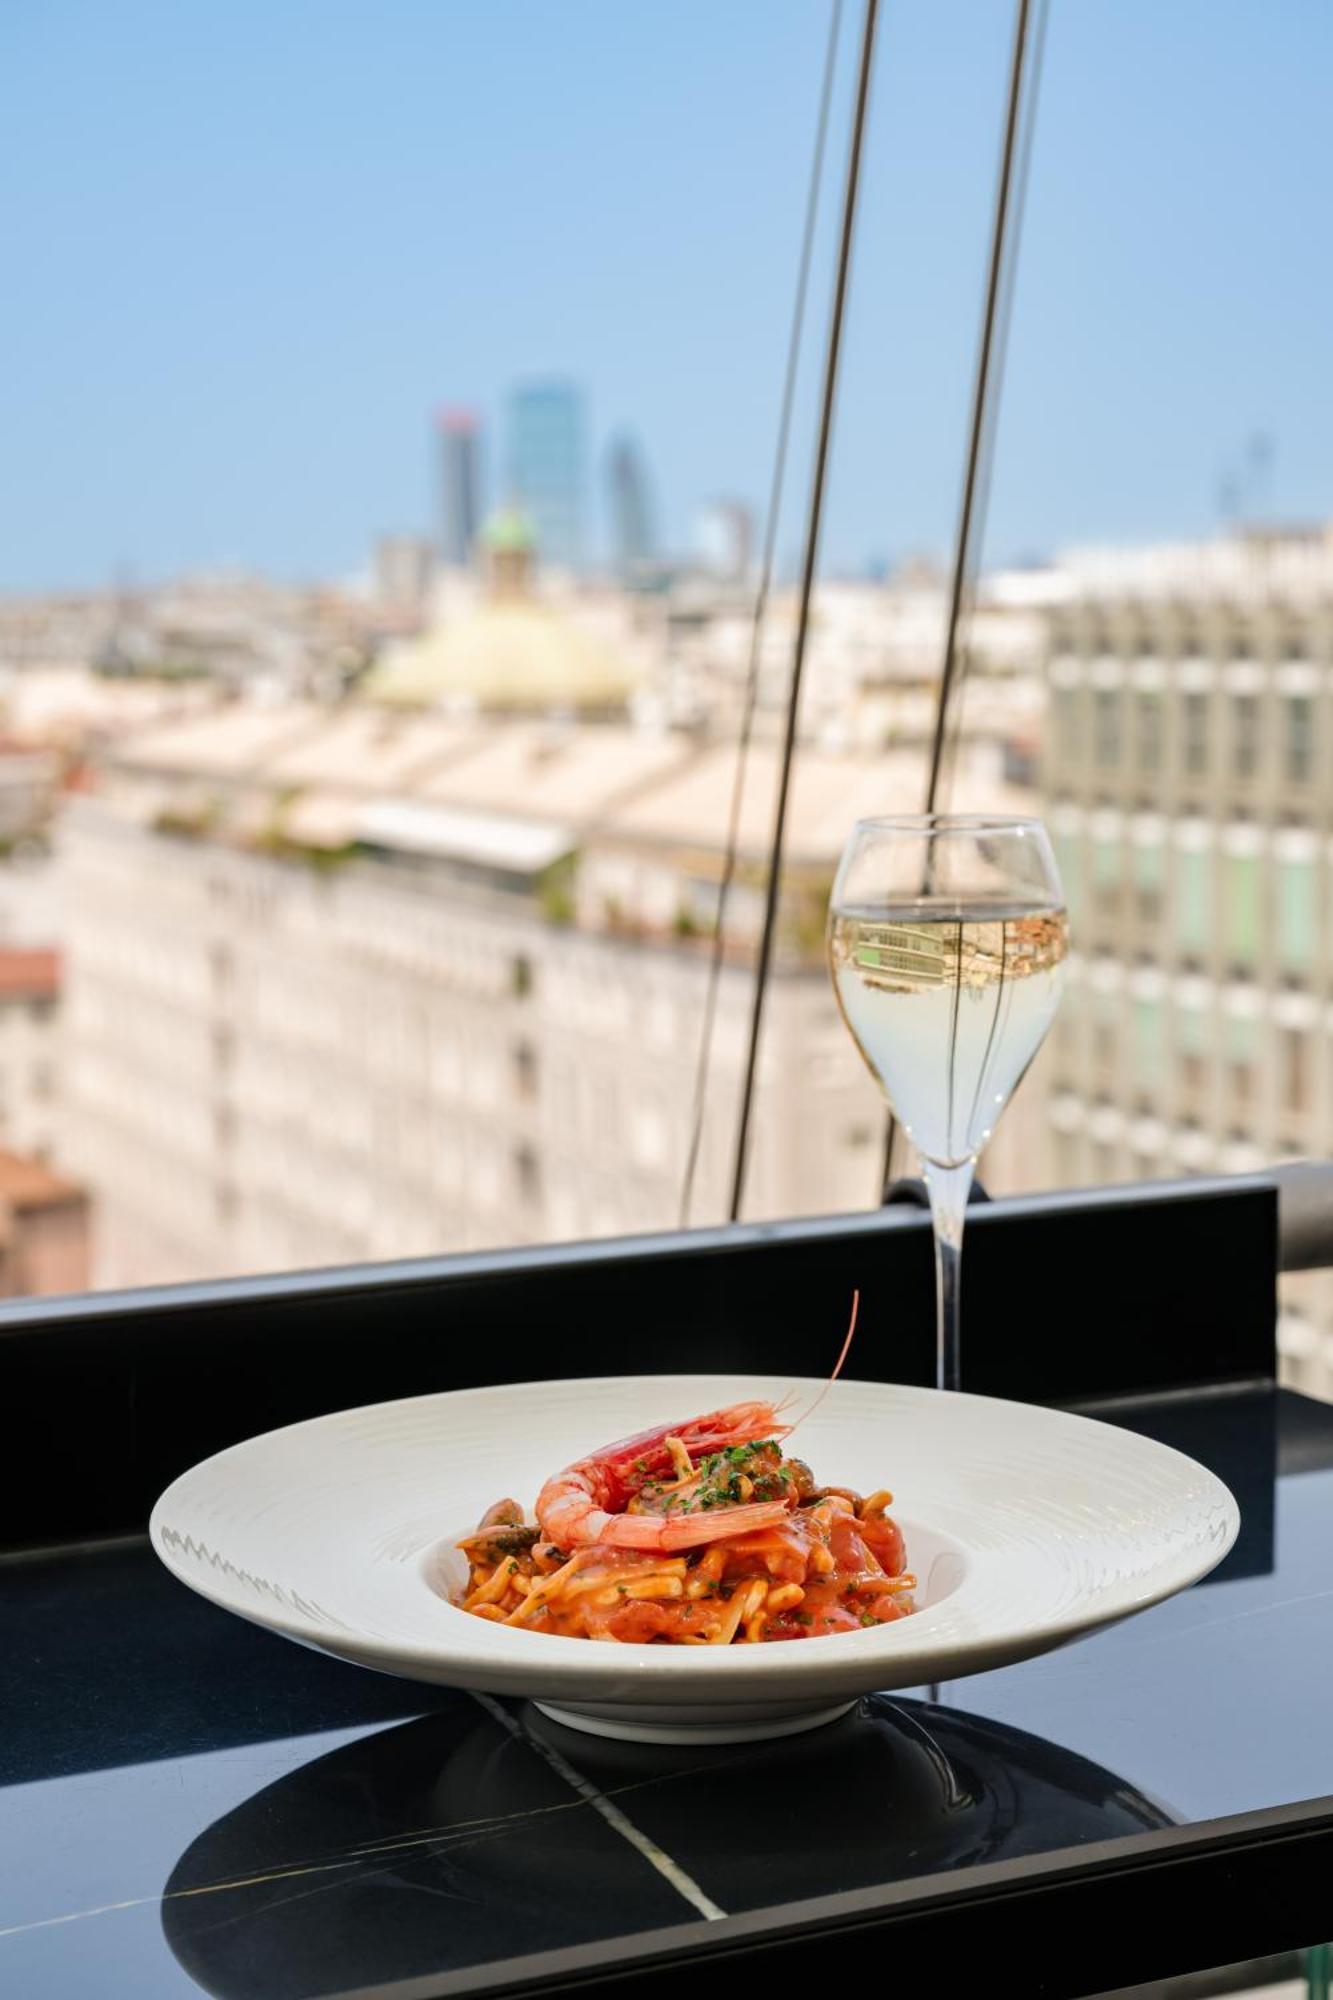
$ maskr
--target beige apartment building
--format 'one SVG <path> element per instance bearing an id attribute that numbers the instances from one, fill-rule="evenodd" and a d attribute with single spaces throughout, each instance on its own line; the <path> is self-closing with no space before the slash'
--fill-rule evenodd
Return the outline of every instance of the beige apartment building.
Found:
<path id="1" fill-rule="evenodd" d="M 675 1226 L 733 756 L 619 725 L 387 714 L 367 704 L 232 708 L 117 743 L 94 790 L 69 802 L 61 832 L 67 959 L 64 1161 L 90 1186 L 95 1202 L 95 1281 L 121 1285 Z M 918 759 L 803 756 L 792 800 L 783 936 L 767 1025 L 747 1213 L 756 1216 L 852 1209 L 873 1200 L 883 1133 L 876 1097 L 837 1017 L 821 955 L 824 902 L 848 824 L 858 813 L 904 806 L 920 784 Z M 747 795 L 731 957 L 724 973 L 694 1220 L 722 1220 L 751 989 L 749 965 L 777 763 L 759 750 Z"/>
<path id="2" fill-rule="evenodd" d="M 1327 1154 L 1333 1129 L 1333 537 L 1321 534 L 1241 537 L 1204 546 L 1111 552 L 1067 560 L 1068 601 L 1050 614 L 1045 801 L 1072 910 L 1076 950 L 1045 1068 L 1056 1180 L 1067 1185 L 1255 1168 L 1281 1158 Z M 1312 1273 L 1290 1282 L 1280 1332 L 1289 1374 L 1304 1388 L 1333 1395 L 1333 1287 Z"/>

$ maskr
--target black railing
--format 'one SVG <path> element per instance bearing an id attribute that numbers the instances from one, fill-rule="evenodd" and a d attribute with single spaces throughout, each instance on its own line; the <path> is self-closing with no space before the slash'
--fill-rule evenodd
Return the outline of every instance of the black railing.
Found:
<path id="1" fill-rule="evenodd" d="M 141 1530 L 157 1491 L 199 1457 L 275 1425 L 369 1401 L 486 1383 L 596 1374 L 749 1370 L 819 1377 L 838 1355 L 853 1287 L 861 1292 L 860 1325 L 847 1373 L 867 1379 L 931 1383 L 934 1369 L 934 1275 L 928 1219 L 910 1206 L 842 1216 L 10 1304 L 0 1310 L 0 1377 L 5 1387 L 6 1451 L 0 1455 L 0 1546 Z M 1276 1175 L 1124 1187 L 995 1201 L 970 1212 L 964 1282 L 964 1388 L 1057 1405 L 1273 1382 L 1280 1198 Z"/>

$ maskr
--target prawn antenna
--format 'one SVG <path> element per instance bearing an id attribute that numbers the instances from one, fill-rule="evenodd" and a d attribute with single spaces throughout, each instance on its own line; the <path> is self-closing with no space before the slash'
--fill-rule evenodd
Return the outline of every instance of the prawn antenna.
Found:
<path id="1" fill-rule="evenodd" d="M 788 1436 L 816 1410 L 824 1399 L 833 1383 L 839 1378 L 851 1347 L 858 1320 L 860 1292 L 859 1288 L 853 1290 L 850 1320 L 840 1352 L 831 1374 L 811 1403 L 789 1428 Z"/>

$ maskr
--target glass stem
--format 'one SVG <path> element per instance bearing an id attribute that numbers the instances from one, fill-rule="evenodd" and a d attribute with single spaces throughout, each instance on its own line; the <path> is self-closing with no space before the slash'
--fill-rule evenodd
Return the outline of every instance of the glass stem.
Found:
<path id="1" fill-rule="evenodd" d="M 960 1274 L 963 1231 L 968 1198 L 975 1171 L 975 1161 L 969 1160 L 956 1167 L 924 1162 L 923 1170 L 930 1201 L 935 1248 L 937 1304 L 937 1388 L 957 1391 L 961 1386 L 960 1321 Z"/>

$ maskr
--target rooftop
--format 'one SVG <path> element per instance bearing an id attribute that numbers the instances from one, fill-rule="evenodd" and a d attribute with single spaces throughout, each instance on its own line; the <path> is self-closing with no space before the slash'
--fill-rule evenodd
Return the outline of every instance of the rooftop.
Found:
<path id="1" fill-rule="evenodd" d="M 619 801 L 633 797 L 684 766 L 698 753 L 682 738 L 608 725 L 564 726 L 496 726 L 477 732 L 471 753 L 436 771 L 419 786 L 420 797 L 444 803 L 508 812 L 519 808 L 528 816 L 554 815 L 583 825 L 595 820 Z"/>
<path id="2" fill-rule="evenodd" d="M 300 743 L 322 712 L 309 706 L 235 702 L 199 713 L 186 720 L 150 729 L 125 740 L 118 752 L 120 760 L 136 769 L 155 772 L 242 780 L 269 773 L 272 759 L 282 750 Z"/>
<path id="3" fill-rule="evenodd" d="M 853 822 L 861 817 L 921 810 L 922 769 L 919 754 L 909 751 L 872 755 L 836 754 L 805 748 L 795 762 L 788 807 L 786 853 L 789 863 L 836 865 Z M 718 851 L 724 844 L 736 761 L 734 748 L 719 746 L 701 751 L 684 769 L 627 801 L 607 816 L 601 829 L 607 836 Z M 752 746 L 741 815 L 739 850 L 744 855 L 765 858 L 770 848 L 779 774 L 778 746 L 763 742 Z M 1030 810 L 1030 797 L 977 770 L 957 790 L 970 811 Z"/>
<path id="4" fill-rule="evenodd" d="M 426 776 L 461 754 L 476 748 L 483 736 L 476 724 L 450 722 L 441 718 L 389 712 L 368 705 L 349 703 L 332 710 L 308 709 L 300 733 L 288 736 L 264 766 L 264 776 L 280 785 L 312 785 L 351 790 L 360 793 L 416 789 Z"/>
<path id="5" fill-rule="evenodd" d="M 265 789 L 280 796 L 285 838 L 313 848 L 337 848 L 359 841 L 441 852 L 440 842 L 464 827 L 469 854 L 487 845 L 478 823 L 550 827 L 562 846 L 600 841 L 720 853 L 726 838 L 737 757 L 732 744 L 700 745 L 687 736 L 600 722 L 543 723 L 495 718 L 456 722 L 432 715 L 386 714 L 372 705 L 247 710 L 240 704 L 165 730 L 153 730 L 113 747 L 110 766 L 132 781 L 150 775 L 156 810 L 162 810 L 159 779 L 233 778 L 251 795 Z M 854 818 L 920 809 L 921 763 L 915 750 L 835 753 L 806 746 L 796 761 L 789 807 L 786 850 L 791 863 L 832 867 Z M 770 844 L 779 765 L 776 744 L 760 741 L 751 750 L 740 828 L 741 853 L 762 859 Z M 1018 812 L 1031 806 L 979 752 L 960 760 L 953 793 L 961 809 Z"/>

